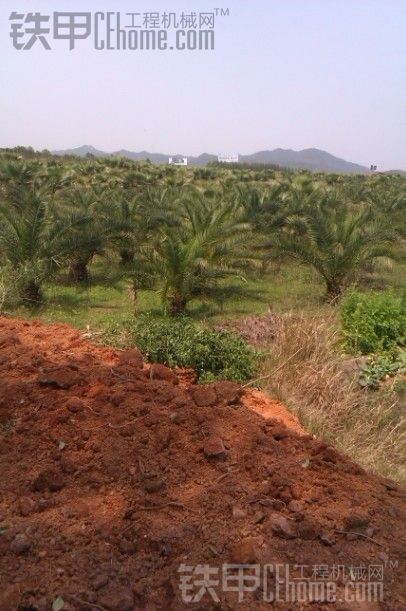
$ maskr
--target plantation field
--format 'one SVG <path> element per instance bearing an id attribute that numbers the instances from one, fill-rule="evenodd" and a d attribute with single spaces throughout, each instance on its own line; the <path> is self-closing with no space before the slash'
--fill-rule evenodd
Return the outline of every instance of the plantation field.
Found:
<path id="1" fill-rule="evenodd" d="M 150 360 L 197 369 L 202 382 L 226 378 L 261 387 L 284 402 L 310 432 L 341 448 L 369 469 L 405 482 L 406 265 L 405 261 L 406 213 L 406 178 L 399 175 L 349 175 L 319 174 L 268 167 L 235 167 L 179 168 L 132 162 L 119 158 L 95 159 L 59 158 L 9 151 L 0 153 L 0 306 L 3 315 L 68 323 L 96 341 L 119 346 L 138 345 Z"/>

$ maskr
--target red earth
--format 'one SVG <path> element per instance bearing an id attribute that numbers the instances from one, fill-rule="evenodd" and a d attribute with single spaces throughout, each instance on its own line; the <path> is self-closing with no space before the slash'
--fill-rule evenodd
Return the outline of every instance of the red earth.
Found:
<path id="1" fill-rule="evenodd" d="M 98 609 L 111 611 L 205 609 L 337 609 L 405 609 L 404 569 L 405 493 L 393 482 L 367 473 L 354 461 L 306 433 L 285 406 L 263 394 L 229 382 L 196 385 L 190 372 L 175 372 L 162 365 L 147 365 L 137 349 L 122 352 L 90 343 L 70 327 L 0 317 L 0 611 L 82 611 Z M 319 600 L 293 598 L 293 589 L 270 605 L 265 596 L 276 592 L 275 566 L 280 564 L 285 586 L 288 568 L 295 583 L 334 583 L 334 600 L 319 593 Z M 229 585 L 245 564 L 261 573 L 255 586 L 236 593 Z M 349 594 L 371 582 L 382 584 L 383 596 L 348 601 Z M 200 591 L 202 564 L 211 567 L 212 589 Z M 190 576 L 191 591 L 181 590 L 181 576 Z"/>

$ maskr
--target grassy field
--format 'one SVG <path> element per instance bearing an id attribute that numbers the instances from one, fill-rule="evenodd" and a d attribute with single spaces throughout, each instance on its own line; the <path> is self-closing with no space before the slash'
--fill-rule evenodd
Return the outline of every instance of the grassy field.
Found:
<path id="1" fill-rule="evenodd" d="M 233 283 L 244 287 L 246 294 L 217 304 L 195 300 L 190 303 L 189 313 L 192 317 L 214 322 L 263 313 L 267 311 L 284 312 L 295 310 L 310 314 L 328 316 L 337 309 L 326 304 L 323 299 L 324 289 L 317 274 L 309 268 L 292 264 L 284 264 L 280 266 L 272 265 L 264 276 Z M 21 306 L 8 313 L 29 318 L 33 317 L 49 322 L 64 322 L 82 329 L 88 326 L 97 329 L 111 322 L 125 319 L 134 314 L 134 305 L 131 298 L 129 281 L 111 275 L 106 278 L 103 274 L 103 267 L 100 263 L 93 266 L 91 282 L 80 285 L 70 285 L 66 283 L 48 283 L 45 288 L 45 305 L 32 309 Z M 391 271 L 380 272 L 367 279 L 367 288 L 392 288 L 396 290 L 406 290 L 406 265 L 397 264 Z M 150 290 L 140 290 L 138 298 L 138 313 L 151 311 L 163 314 L 163 305 L 158 292 Z"/>
<path id="2" fill-rule="evenodd" d="M 234 284 L 242 285 L 247 292 L 243 296 L 218 304 L 196 300 L 191 302 L 188 313 L 193 318 L 211 323 L 264 313 L 270 309 L 279 312 L 297 308 L 310 313 L 323 310 L 327 312 L 331 308 L 323 303 L 323 288 L 312 271 L 305 268 L 290 266 L 286 266 L 268 273 L 264 278 L 257 278 Z M 45 291 L 46 305 L 33 309 L 20 306 L 11 313 L 20 317 L 37 318 L 47 322 L 64 322 L 81 329 L 89 328 L 97 330 L 111 323 L 126 319 L 134 314 L 134 306 L 131 296 L 129 283 L 122 279 L 112 283 L 104 281 L 97 266 L 93 271 L 94 276 L 91 282 L 82 286 L 73 286 L 56 283 L 48 284 Z M 162 314 L 164 310 L 159 294 L 151 290 L 139 290 L 137 307 L 138 313 L 151 312 Z"/>

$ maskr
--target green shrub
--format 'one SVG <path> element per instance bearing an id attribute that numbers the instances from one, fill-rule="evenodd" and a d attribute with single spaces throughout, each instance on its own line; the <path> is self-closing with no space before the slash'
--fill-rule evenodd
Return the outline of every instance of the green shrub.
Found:
<path id="1" fill-rule="evenodd" d="M 222 379 L 244 382 L 252 379 L 255 374 L 256 364 L 256 352 L 239 337 L 229 332 L 211 330 L 195 323 L 187 317 L 171 318 L 143 315 L 133 321 L 126 323 L 127 336 L 130 344 L 138 347 L 149 361 L 163 363 L 171 367 L 190 367 L 195 370 L 200 381 L 207 381 Z"/>
<path id="2" fill-rule="evenodd" d="M 396 357 L 393 357 L 386 355 L 373 358 L 373 360 L 362 368 L 359 378 L 359 384 L 363 387 L 375 390 L 379 388 L 381 381 L 397 375 L 406 373 L 406 351 L 402 350 Z"/>
<path id="3" fill-rule="evenodd" d="M 376 293 L 367 293 L 351 292 L 343 302 L 341 313 L 343 328 L 349 349 L 365 354 L 392 351 L 398 347 L 404 346 L 406 341 L 406 299 L 388 292 Z"/>

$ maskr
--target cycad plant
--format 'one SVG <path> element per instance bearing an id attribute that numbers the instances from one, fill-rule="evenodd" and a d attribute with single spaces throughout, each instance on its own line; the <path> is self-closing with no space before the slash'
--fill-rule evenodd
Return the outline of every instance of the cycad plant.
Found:
<path id="1" fill-rule="evenodd" d="M 74 213 L 91 218 L 91 222 L 82 227 L 77 234 L 77 249 L 71 252 L 68 275 L 71 282 L 83 282 L 89 280 L 89 272 L 88 267 L 95 255 L 101 255 L 117 244 L 128 229 L 127 223 L 122 220 L 117 213 L 117 190 L 93 187 L 82 187 L 70 190 L 65 197 L 64 206 L 60 209 L 66 214 Z"/>
<path id="2" fill-rule="evenodd" d="M 253 261 L 250 240 L 250 225 L 243 221 L 243 211 L 238 205 L 205 199 L 197 193 L 190 192 L 180 203 L 178 212 L 179 224 L 175 227 L 164 227 L 155 245 L 155 260 L 159 275 L 162 281 L 162 296 L 170 314 L 177 315 L 184 312 L 190 300 L 197 297 L 205 299 L 215 298 L 218 293 L 219 285 L 227 278 L 242 277 L 244 271 Z"/>
<path id="3" fill-rule="evenodd" d="M 294 214 L 288 218 L 284 227 L 268 245 L 275 254 L 290 257 L 299 262 L 310 266 L 315 269 L 325 282 L 327 299 L 332 300 L 337 299 L 345 287 L 362 267 L 379 258 L 389 259 L 395 255 L 392 247 L 393 237 L 390 231 L 376 220 L 370 207 L 355 208 L 350 204 L 344 203 L 336 193 L 325 193 L 318 202 L 312 202 L 312 206 L 306 206 L 300 214 L 296 209 Z"/>
<path id="4" fill-rule="evenodd" d="M 157 277 L 154 246 L 160 233 L 164 227 L 177 226 L 178 222 L 176 215 L 176 202 L 173 190 L 166 188 L 157 187 L 153 188 L 146 188 L 144 192 L 131 195 L 131 190 L 123 191 L 117 196 L 111 209 L 111 226 L 119 229 L 112 237 L 111 242 L 113 249 L 117 251 L 120 257 L 120 265 L 121 275 L 131 280 L 131 291 L 135 313 L 137 313 L 138 289 L 148 289 L 152 288 Z"/>
<path id="5" fill-rule="evenodd" d="M 32 187 L 36 181 L 39 168 L 38 162 L 32 161 L 23 162 L 18 160 L 8 161 L 0 160 L 0 196 L 5 199 L 12 198 L 15 193 L 20 189 L 28 186 Z"/>
<path id="6" fill-rule="evenodd" d="M 91 219 L 86 215 L 74 213 L 60 215 L 56 210 L 48 191 L 34 187 L 15 190 L 12 200 L 0 205 L 0 260 L 11 269 L 19 296 L 28 304 L 36 304 L 42 300 L 42 284 L 67 258 L 76 249 L 78 232 L 88 225 Z"/>
<path id="7" fill-rule="evenodd" d="M 172 226 L 177 225 L 175 195 L 172 189 L 156 187 L 154 188 L 147 188 L 141 193 L 132 196 L 124 191 L 116 198 L 113 213 L 113 219 L 116 225 L 122 227 L 123 232 L 117 236 L 116 245 L 120 255 L 121 266 L 125 268 L 133 266 L 139 249 L 144 249 L 146 244 L 150 244 L 157 231 L 164 226 Z"/>

